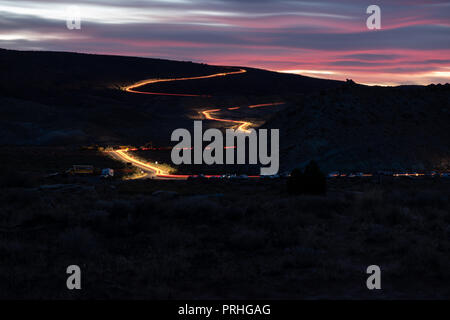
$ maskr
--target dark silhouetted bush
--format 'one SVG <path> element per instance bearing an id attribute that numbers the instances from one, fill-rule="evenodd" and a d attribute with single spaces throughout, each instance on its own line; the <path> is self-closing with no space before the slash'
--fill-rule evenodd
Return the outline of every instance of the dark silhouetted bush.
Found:
<path id="1" fill-rule="evenodd" d="M 300 169 L 294 169 L 291 174 L 287 182 L 287 188 L 289 193 L 294 194 L 305 194 L 320 195 L 326 193 L 326 179 L 325 175 L 321 172 L 316 162 L 311 161 L 306 167 L 303 173 Z"/>

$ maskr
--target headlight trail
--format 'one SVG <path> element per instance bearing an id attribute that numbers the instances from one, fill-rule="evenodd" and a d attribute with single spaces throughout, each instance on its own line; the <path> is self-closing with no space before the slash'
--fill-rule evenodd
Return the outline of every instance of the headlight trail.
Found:
<path id="1" fill-rule="evenodd" d="M 151 165 L 138 160 L 137 159 L 132 157 L 128 154 L 127 153 L 128 149 L 124 149 L 120 150 L 117 150 L 111 151 L 127 162 L 131 162 L 132 163 L 136 166 L 142 169 L 153 172 L 155 175 L 166 174 L 160 168 Z"/>
<path id="2" fill-rule="evenodd" d="M 246 73 L 248 71 L 244 69 L 240 69 L 236 71 L 225 72 L 202 76 L 161 79 L 153 79 L 143 80 L 123 88 L 127 92 L 139 94 L 171 96 L 194 97 L 211 97 L 210 95 L 188 94 L 153 92 L 141 91 L 135 90 L 138 88 L 146 85 L 165 82 L 183 81 L 192 80 L 208 79 Z M 193 176 L 191 175 L 178 175 L 170 174 L 164 170 L 156 166 L 139 160 L 128 153 L 129 149 L 124 149 L 120 150 L 109 151 L 123 161 L 131 163 L 137 167 L 148 172 L 151 172 L 156 177 L 164 179 L 186 179 Z M 215 121 L 226 122 L 233 124 L 237 124 L 237 130 L 248 132 L 250 127 L 255 124 L 248 121 L 238 120 L 224 119 L 213 116 L 210 114 L 221 111 L 221 109 L 212 109 L 201 112 L 206 119 Z M 281 105 L 284 102 L 277 102 L 275 103 L 268 103 L 248 106 L 248 108 L 252 108 Z M 215 177 L 220 177 L 220 175 L 207 175 L 206 178 Z M 242 107 L 231 107 L 227 110 L 236 110 Z M 252 178 L 257 178 L 260 176 L 248 176 Z M 193 175 L 194 178 L 199 175 Z"/>
<path id="3" fill-rule="evenodd" d="M 240 125 L 236 129 L 242 131 L 246 132 L 250 132 L 248 128 L 252 126 L 254 124 L 248 121 L 239 120 L 225 119 L 212 116 L 211 113 L 219 112 L 222 110 L 220 109 L 212 109 L 210 110 L 202 111 L 201 113 L 203 114 L 206 119 L 211 120 L 223 122 L 235 123 Z M 268 103 L 248 106 L 248 108 L 254 108 L 271 106 L 275 106 L 284 104 L 284 102 L 276 102 L 274 103 Z M 239 107 L 230 107 L 232 108 L 227 108 L 227 110 L 236 110 L 241 108 Z"/>
<path id="4" fill-rule="evenodd" d="M 210 113 L 221 111 L 221 109 L 213 109 L 211 110 L 207 110 L 202 112 L 206 119 L 211 120 L 223 122 L 234 123 L 239 124 L 239 127 L 238 125 L 237 130 L 243 131 L 246 132 L 250 132 L 248 131 L 250 130 L 246 129 L 252 125 L 252 123 L 247 121 L 234 120 L 217 118 L 212 116 L 211 115 Z"/>
<path id="5" fill-rule="evenodd" d="M 124 88 L 125 91 L 133 93 L 152 95 L 176 96 L 191 97 L 210 97 L 209 95 L 187 94 L 166 93 L 156 92 L 137 91 L 136 88 L 151 84 L 166 82 L 182 81 L 191 80 L 208 79 L 212 78 L 228 76 L 228 75 L 241 74 L 247 72 L 245 69 L 241 69 L 237 71 L 219 73 L 210 75 L 191 77 L 178 78 L 160 79 L 151 79 L 140 81 Z"/>

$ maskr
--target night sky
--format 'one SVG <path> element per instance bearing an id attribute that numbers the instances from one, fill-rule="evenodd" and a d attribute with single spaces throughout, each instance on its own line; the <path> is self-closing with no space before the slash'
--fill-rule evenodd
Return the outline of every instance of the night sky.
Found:
<path id="1" fill-rule="evenodd" d="M 401 0 L 391 1 L 306 1 L 222 0 L 94 1 L 38 1 L 0 1 L 0 47 L 10 49 L 68 51 L 136 56 L 184 60 L 222 65 L 234 65 L 264 68 L 269 70 L 293 72 L 322 78 L 341 79 L 351 78 L 359 83 L 388 85 L 393 84 L 422 84 L 450 82 L 450 1 Z M 371 3 L 381 6 L 381 30 L 368 30 L 366 26 L 366 9 Z M 66 8 L 71 5 L 77 5 L 81 13 L 81 30 L 68 30 L 66 26 Z"/>

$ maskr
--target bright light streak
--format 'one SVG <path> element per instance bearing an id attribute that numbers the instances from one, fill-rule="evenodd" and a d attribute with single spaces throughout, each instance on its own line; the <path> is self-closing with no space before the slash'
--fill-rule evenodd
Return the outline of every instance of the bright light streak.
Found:
<path id="1" fill-rule="evenodd" d="M 140 87 L 151 84 L 163 82 L 182 81 L 190 80 L 207 79 L 237 74 L 241 74 L 247 72 L 244 68 L 237 71 L 226 72 L 203 76 L 178 78 L 162 79 L 152 79 L 144 80 L 123 88 L 126 92 L 141 94 L 159 95 L 178 96 L 187 96 L 191 97 L 193 96 L 210 97 L 206 95 L 182 94 L 151 92 L 147 92 L 135 90 Z M 127 155 L 128 149 L 121 150 L 116 150 L 111 152 L 126 162 L 129 162 L 142 169 L 152 172 L 156 176 L 160 178 L 179 179 L 187 179 L 191 175 L 174 175 L 167 172 L 156 166 L 141 161 L 128 154 Z M 212 113 L 221 111 L 221 109 L 212 109 L 201 112 L 207 120 L 212 120 L 239 124 L 237 130 L 249 132 L 248 128 L 254 124 L 248 121 L 225 119 L 214 117 L 210 114 Z M 260 107 L 281 105 L 284 102 L 277 102 L 275 103 L 271 103 L 252 105 L 248 106 L 248 108 L 255 108 Z M 241 107 L 232 107 L 227 110 L 236 110 Z M 211 175 L 206 177 L 220 177 L 220 175 Z M 229 146 L 224 149 L 235 148 L 235 146 Z M 248 176 L 252 178 L 259 178 L 259 176 Z"/>
<path id="2" fill-rule="evenodd" d="M 238 131 L 249 132 L 249 130 L 247 128 L 251 126 L 253 124 L 250 122 L 239 120 L 235 120 L 218 118 L 211 116 L 210 112 L 211 113 L 221 111 L 221 109 L 213 109 L 211 110 L 207 110 L 202 112 L 206 119 L 211 120 L 223 122 L 237 123 L 239 125 L 237 129 Z"/>
<path id="3" fill-rule="evenodd" d="M 211 120 L 223 122 L 225 122 L 236 123 L 240 125 L 237 127 L 237 131 L 250 132 L 249 127 L 253 125 L 253 123 L 247 121 L 218 118 L 211 115 L 211 113 L 213 113 L 221 111 L 221 109 L 212 109 L 210 110 L 202 111 L 203 116 L 204 115 L 206 119 Z M 277 102 L 275 103 L 271 103 L 252 105 L 248 106 L 248 108 L 254 108 L 270 106 L 275 106 L 280 105 L 285 103 L 283 102 Z M 235 110 L 241 108 L 239 107 L 235 107 L 231 108 L 228 108 L 228 110 Z"/>
<path id="4" fill-rule="evenodd" d="M 222 77 L 230 75 L 239 74 L 247 72 L 245 69 L 239 69 L 241 70 L 231 72 L 219 73 L 210 75 L 193 77 L 178 78 L 160 79 L 150 79 L 141 81 L 129 86 L 125 87 L 124 90 L 128 92 L 143 94 L 154 95 L 178 96 L 195 97 L 211 97 L 208 95 L 184 94 L 165 93 L 140 91 L 134 90 L 135 89 L 146 85 L 164 82 L 184 81 L 189 80 L 209 79 L 211 78 Z"/>

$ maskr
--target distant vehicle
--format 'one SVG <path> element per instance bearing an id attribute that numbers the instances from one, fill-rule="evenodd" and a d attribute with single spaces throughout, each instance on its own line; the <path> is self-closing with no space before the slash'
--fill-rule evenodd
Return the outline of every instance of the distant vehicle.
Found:
<path id="1" fill-rule="evenodd" d="M 84 174 L 82 175 L 93 174 L 94 172 L 94 166 L 90 165 L 73 165 L 67 172 L 67 173 L 72 174 Z"/>
<path id="2" fill-rule="evenodd" d="M 247 175 L 243 174 L 238 177 L 241 179 L 248 179 L 249 177 Z"/>
<path id="3" fill-rule="evenodd" d="M 106 169 L 102 169 L 101 173 L 101 177 L 106 178 L 113 177 L 114 175 L 114 170 L 109 168 L 104 168 Z"/>
<path id="4" fill-rule="evenodd" d="M 401 172 L 399 173 L 394 173 L 393 176 L 396 177 L 406 176 L 409 175 L 405 172 Z"/>
<path id="5" fill-rule="evenodd" d="M 328 174 L 328 176 L 329 178 L 338 177 L 340 176 L 340 173 L 338 172 L 332 172 Z"/>

